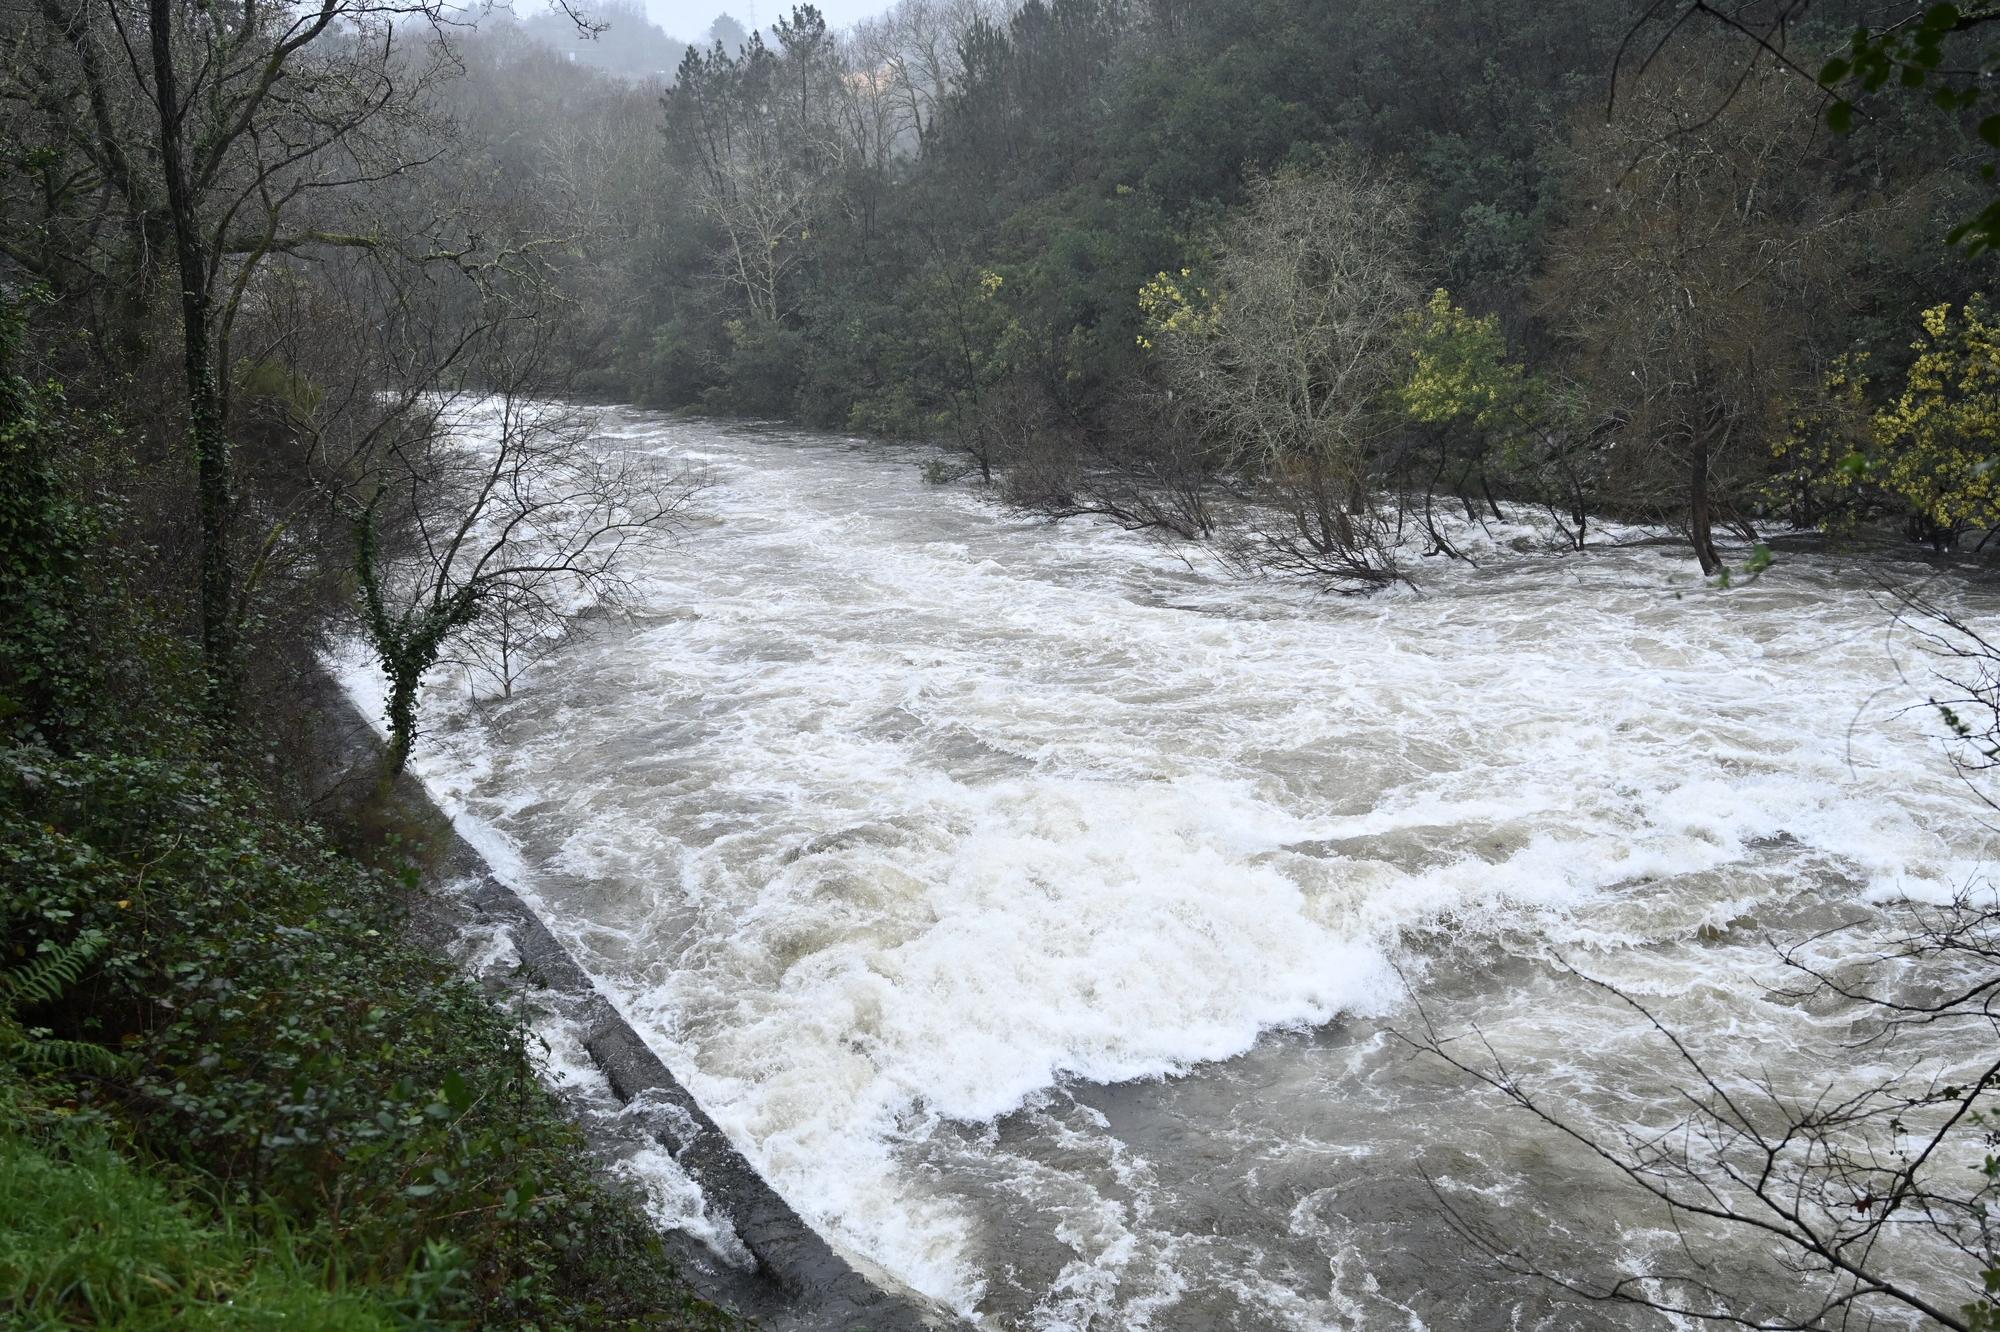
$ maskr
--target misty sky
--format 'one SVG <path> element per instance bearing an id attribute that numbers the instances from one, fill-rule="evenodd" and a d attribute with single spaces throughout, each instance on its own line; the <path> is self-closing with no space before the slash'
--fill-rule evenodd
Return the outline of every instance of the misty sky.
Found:
<path id="1" fill-rule="evenodd" d="M 753 4 L 746 0 L 643 0 L 652 20 L 671 35 L 686 40 L 700 36 L 719 13 L 727 12 L 749 28 L 754 14 L 756 26 L 768 29 L 782 13 L 789 13 L 791 0 L 758 0 Z M 892 0 L 816 0 L 830 26 L 843 27 L 886 9 Z"/>

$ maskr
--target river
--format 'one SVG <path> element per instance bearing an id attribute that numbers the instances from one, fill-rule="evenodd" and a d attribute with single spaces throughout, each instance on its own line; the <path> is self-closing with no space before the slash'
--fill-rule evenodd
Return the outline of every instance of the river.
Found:
<path id="1" fill-rule="evenodd" d="M 996 507 L 970 486 L 926 486 L 910 455 L 824 435 L 610 414 L 611 446 L 675 454 L 710 480 L 685 531 L 631 568 L 630 617 L 603 621 L 497 700 L 446 671 L 431 688 L 415 769 L 505 860 L 557 932 L 760 1170 L 844 1251 L 998 1329 L 1606 1327 L 1611 1311 L 1556 1304 L 1544 1284 L 1504 1276 L 1451 1232 L 1424 1177 L 1478 1216 L 1534 1236 L 1563 1262 L 1631 1264 L 1673 1239 L 1545 1130 L 1402 1042 L 1416 992 L 1446 1030 L 1477 1023 L 1494 1049 L 1593 1123 L 1640 1122 L 1675 1083 L 1636 1015 L 1552 963 L 1553 956 L 1639 995 L 1709 1055 L 1810 1082 L 1838 1060 L 1839 1020 L 1769 992 L 1781 971 L 1767 943 L 1858 918 L 1865 950 L 1873 904 L 1901 894 L 1935 897 L 1975 878 L 1990 849 L 1922 708 L 1926 665 L 1865 592 L 1872 576 L 1927 577 L 1925 569 L 1789 556 L 1754 584 L 1713 590 L 1682 551 L 1655 545 L 1424 567 L 1419 588 L 1358 601 L 1233 576 L 1208 559 L 1097 523 L 1045 524 Z"/>

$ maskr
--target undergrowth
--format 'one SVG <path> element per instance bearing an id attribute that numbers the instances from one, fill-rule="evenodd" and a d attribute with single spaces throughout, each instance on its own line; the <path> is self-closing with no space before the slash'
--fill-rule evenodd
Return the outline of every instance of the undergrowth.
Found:
<path id="1" fill-rule="evenodd" d="M 34 1325 L 150 1326 L 208 1291 L 266 1290 L 272 1300 L 306 1299 L 301 1283 L 341 1297 L 306 1326 L 395 1326 L 708 1327 L 721 1321 L 682 1290 L 637 1202 L 598 1174 L 576 1128 L 539 1081 L 524 1029 L 431 951 L 406 938 L 402 904 L 415 870 L 397 879 L 332 848 L 312 826 L 264 817 L 255 793 L 203 763 L 120 754 L 70 755 L 16 744 L 0 753 L 0 975 L 0 1073 L 10 1110 L 0 1137 L 0 1314 Z M 35 1237 L 67 1216 L 80 1276 L 27 1263 L 22 1255 L 69 1252 Z M 81 1199 L 105 1206 L 114 1195 L 136 1200 L 119 1225 L 93 1228 Z M 141 1277 L 106 1284 L 86 1277 L 122 1264 Z"/>
<path id="2" fill-rule="evenodd" d="M 198 723 L 201 683 L 173 614 L 125 579 L 145 553 L 118 546 L 118 505 L 86 482 L 115 441 L 111 426 L 70 413 L 59 391 L 7 373 L 13 327 L 0 317 L 0 1328 L 717 1328 L 727 1321 L 679 1281 L 638 1199 L 597 1167 L 579 1130 L 540 1081 L 525 1030 L 407 929 L 406 906 L 418 886 L 422 829 L 367 806 L 330 832 L 303 818 L 281 772 L 244 758 L 249 727 L 223 735 Z"/>

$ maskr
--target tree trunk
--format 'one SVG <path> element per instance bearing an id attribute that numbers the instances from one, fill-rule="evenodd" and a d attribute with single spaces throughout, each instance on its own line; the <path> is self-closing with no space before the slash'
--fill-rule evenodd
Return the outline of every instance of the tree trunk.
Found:
<path id="1" fill-rule="evenodd" d="M 212 723 L 227 723 L 233 714 L 239 685 L 234 606 L 236 577 L 229 539 L 233 494 L 230 451 L 212 342 L 209 257 L 204 249 L 182 141 L 183 116 L 172 44 L 172 0 L 149 0 L 149 19 L 160 156 L 175 249 L 184 349 L 184 369 L 189 438 L 196 466 L 200 545 L 200 623 L 203 660 L 207 678 L 206 710 Z"/>
<path id="2" fill-rule="evenodd" d="M 1724 565 L 1713 543 L 1711 505 L 1708 483 L 1709 446 L 1705 433 L 1697 433 L 1690 470 L 1689 515 L 1690 537 L 1704 576 L 1712 576 L 1721 572 Z"/>
<path id="3" fill-rule="evenodd" d="M 418 694 L 421 682 L 421 673 L 397 672 L 391 675 L 386 715 L 390 727 L 388 744 L 384 757 L 384 777 L 392 780 L 404 772 L 413 747 L 416 729 Z"/>
<path id="4" fill-rule="evenodd" d="M 1425 489 L 1423 518 L 1426 530 L 1437 552 L 1453 560 L 1464 558 L 1462 554 L 1451 544 L 1438 527 L 1434 511 L 1434 500 L 1438 484 L 1447 466 L 1448 458 L 1441 443 L 1436 464 Z"/>

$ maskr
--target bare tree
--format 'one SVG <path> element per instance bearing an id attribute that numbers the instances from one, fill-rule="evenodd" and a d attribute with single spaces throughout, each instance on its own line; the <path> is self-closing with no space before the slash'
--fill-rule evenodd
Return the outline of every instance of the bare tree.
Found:
<path id="1" fill-rule="evenodd" d="M 495 218 L 473 219 L 424 177 L 461 141 L 440 109 L 439 89 L 458 73 L 453 12 L 438 0 L 312 0 L 305 4 L 203 4 L 185 0 L 7 0 L 10 57 L 0 64 L 0 104 L 7 108 L 6 130 L 57 169 L 58 189 L 25 170 L 0 177 L 0 264 L 87 301 L 115 292 L 113 320 L 98 320 L 97 352 L 115 372 L 148 330 L 161 279 L 171 276 L 172 336 L 179 350 L 181 390 L 164 424 L 181 435 L 193 464 L 199 627 L 213 721 L 230 720 L 242 685 L 242 642 L 260 572 L 270 569 L 271 538 L 251 532 L 254 502 L 240 493 L 239 442 L 273 422 L 238 417 L 237 384 L 302 329 L 278 330 L 266 315 L 312 281 L 308 269 L 341 253 L 388 256 L 470 272 L 507 268 L 506 226 Z M 573 25 L 589 26 L 557 0 Z"/>
<path id="2" fill-rule="evenodd" d="M 362 628 L 389 681 L 387 772 L 401 772 L 416 740 L 419 697 L 425 675 L 454 646 L 477 634 L 474 646 L 504 654 L 509 685 L 521 655 L 585 609 L 613 602 L 624 590 L 623 565 L 633 546 L 666 533 L 696 488 L 688 476 L 593 441 L 593 415 L 554 399 L 548 377 L 550 331 L 537 320 L 524 315 L 497 323 L 475 367 L 483 393 L 458 398 L 425 429 L 386 442 L 348 505 L 355 533 L 355 574 L 362 601 Z"/>
<path id="3" fill-rule="evenodd" d="M 2000 21 L 2000 7 L 1980 0 L 1959 4 L 1896 0 L 1837 8 L 1830 29 L 1843 40 L 1830 48 L 1824 44 L 1829 30 L 1812 31 L 1827 7 L 1812 0 L 1763 0 L 1755 4 L 1722 3 L 1718 0 L 1648 0 L 1628 26 L 1611 71 L 1611 104 L 1615 109 L 1628 79 L 1643 80 L 1662 55 L 1678 56 L 1688 33 L 1721 37 L 1699 48 L 1716 73 L 1715 114 L 1720 115 L 1764 67 L 1780 68 L 1811 94 L 1829 129 L 1843 134 L 1863 120 L 1914 125 L 1937 109 L 1960 121 L 1959 128 L 1985 140 L 1992 122 L 1992 30 Z M 1989 186 L 1949 205 L 1962 211 L 1946 238 L 1976 254 L 2000 244 L 2000 201 L 1992 198 L 1990 167 L 1982 172 Z M 1941 139 L 1935 120 L 1923 132 Z"/>
<path id="4" fill-rule="evenodd" d="M 1953 762 L 1974 795 L 1990 806 L 1995 803 L 1975 778 L 2000 766 L 2000 646 L 1921 589 L 1888 586 L 1880 599 L 1899 625 L 1910 631 L 1933 662 L 1934 690 L 1928 694 L 1926 705 L 1938 713 L 1954 737 Z"/>
<path id="5" fill-rule="evenodd" d="M 502 698 L 509 698 L 526 673 L 561 650 L 576 644 L 593 607 L 578 607 L 568 598 L 546 595 L 538 588 L 535 595 L 501 598 L 485 615 L 475 620 L 441 656 L 438 664 L 459 667 L 466 673 L 468 686 L 476 692 L 483 681 Z M 536 580 L 553 593 L 554 574 Z"/>
<path id="6" fill-rule="evenodd" d="M 1821 362 L 1814 340 L 1830 312 L 1864 299 L 1871 229 L 1905 204 L 1901 198 L 1858 199 L 1851 193 L 1816 122 L 1814 92 L 1768 61 L 1744 71 L 1731 91 L 1722 80 L 1735 77 L 1690 48 L 1664 54 L 1624 88 L 1616 120 L 1586 122 L 1574 146 L 1575 205 L 1552 239 L 1552 259 L 1543 284 L 1545 312 L 1575 349 L 1575 369 L 1601 419 L 1616 423 L 1619 445 L 1609 501 L 1677 518 L 1705 574 L 1723 569 L 1714 534 L 1720 528 L 1756 540 L 1747 491 L 1768 469 L 1769 443 L 1783 432 L 1779 415 Z"/>
<path id="7" fill-rule="evenodd" d="M 892 141 L 900 150 L 919 155 L 927 146 L 942 98 L 963 75 L 963 43 L 976 20 L 995 18 L 1001 7 L 986 0 L 902 0 L 884 14 L 856 25 L 848 41 L 849 57 L 854 76 L 889 109 Z"/>
<path id="8" fill-rule="evenodd" d="M 1802 947 L 1783 950 L 1802 978 L 1793 997 L 1801 1003 L 1821 997 L 1873 1010 L 1874 1027 L 1859 1040 L 1878 1045 L 1902 1027 L 1949 1025 L 1967 1044 L 1969 1060 L 1919 1069 L 1903 1080 L 1785 1086 L 1703 1053 L 1624 990 L 1578 972 L 1571 973 L 1637 1013 L 1654 1033 L 1662 1066 L 1680 1074 L 1679 1108 L 1638 1125 L 1612 1131 L 1593 1126 L 1554 1090 L 1517 1071 L 1477 1031 L 1441 1032 L 1419 1002 L 1417 1025 L 1399 1034 L 1415 1048 L 1450 1064 L 1601 1164 L 1638 1200 L 1652 1203 L 1677 1245 L 1654 1256 L 1645 1271 L 1615 1274 L 1558 1265 L 1512 1230 L 1474 1213 L 1433 1180 L 1433 1191 L 1453 1228 L 1509 1273 L 1544 1279 L 1579 1299 L 1758 1329 L 1849 1329 L 1901 1313 L 1959 1329 L 1990 1327 L 1980 1307 L 1996 1251 L 1986 1216 L 2000 1185 L 1979 1163 L 1991 1148 L 1987 1121 L 2000 1085 L 2000 1016 L 1992 1005 L 2000 977 L 2000 912 L 1985 893 L 1939 908 L 1905 905 L 1906 928 L 1880 959 L 1884 979 L 1908 966 L 1929 973 L 1918 991 L 1820 972 Z M 1940 1266 L 1939 1257 L 1958 1259 L 1955 1272 Z"/>
<path id="9" fill-rule="evenodd" d="M 1302 574 L 1347 591 L 1375 587 L 1393 578 L 1393 523 L 1371 494 L 1373 451 L 1389 428 L 1380 400 L 1396 371 L 1403 317 L 1415 302 L 1416 287 L 1407 270 L 1412 206 L 1409 191 L 1392 179 L 1344 158 L 1319 171 L 1285 171 L 1253 182 L 1249 204 L 1218 240 L 1212 303 L 1190 297 L 1182 314 L 1161 321 L 1152 340 L 1166 384 L 1187 403 L 1209 444 L 1238 468 L 1259 478 L 1286 518 L 1257 533 L 1244 549 L 1265 567 Z"/>
<path id="10" fill-rule="evenodd" d="M 1088 516 L 1105 518 L 1130 531 L 1148 531 L 1186 540 L 1213 538 L 1218 528 L 1213 496 L 1221 479 L 1221 457 L 1189 421 L 1186 405 L 1149 383 L 1126 393 L 1114 433 L 1106 437 L 1072 431 L 1040 430 L 1028 447 L 1010 458 L 1003 493 L 1008 501 L 1057 519 Z"/>

